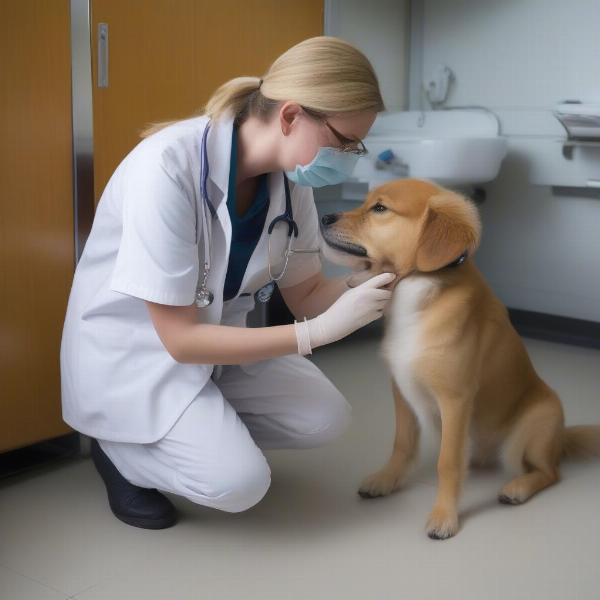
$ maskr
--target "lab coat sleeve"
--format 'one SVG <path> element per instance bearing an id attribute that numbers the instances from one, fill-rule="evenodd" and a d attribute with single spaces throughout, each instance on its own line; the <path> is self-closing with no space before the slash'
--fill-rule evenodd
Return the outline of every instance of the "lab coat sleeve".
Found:
<path id="1" fill-rule="evenodd" d="M 182 306 L 193 304 L 199 271 L 198 247 L 196 241 L 196 217 L 194 205 L 195 199 L 189 197 L 158 159 L 154 160 L 139 161 L 145 165 L 132 165 L 124 179 L 122 203 L 122 236 L 110 285 L 111 290 L 161 304 Z"/>
<path id="2" fill-rule="evenodd" d="M 319 219 L 314 199 L 312 187 L 295 185 L 291 195 L 293 214 L 298 226 L 298 237 L 294 238 L 292 248 L 304 249 L 320 247 Z M 290 255 L 287 269 L 284 275 L 278 282 L 279 288 L 286 288 L 300 283 L 321 271 L 322 266 L 319 254 L 315 253 L 301 253 Z"/>

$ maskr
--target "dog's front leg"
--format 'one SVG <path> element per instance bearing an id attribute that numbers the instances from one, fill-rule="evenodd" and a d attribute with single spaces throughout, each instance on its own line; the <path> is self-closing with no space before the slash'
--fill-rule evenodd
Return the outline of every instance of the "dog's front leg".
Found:
<path id="1" fill-rule="evenodd" d="M 440 410 L 442 429 L 440 452 L 437 466 L 438 474 L 438 490 L 434 507 L 429 517 L 426 528 L 428 536 L 433 539 L 445 539 L 456 534 L 458 530 L 458 513 L 457 508 L 462 484 L 466 474 L 467 456 L 467 441 L 471 411 L 472 401 L 470 397 L 452 397 L 446 396 L 438 399 Z"/>
<path id="2" fill-rule="evenodd" d="M 420 435 L 420 426 L 412 408 L 407 402 L 394 380 L 392 378 L 392 387 L 395 404 L 395 411 L 396 429 L 392 454 L 385 466 L 378 471 L 365 478 L 361 484 L 358 493 L 362 498 L 371 498 L 387 495 L 401 487 L 417 455 Z"/>

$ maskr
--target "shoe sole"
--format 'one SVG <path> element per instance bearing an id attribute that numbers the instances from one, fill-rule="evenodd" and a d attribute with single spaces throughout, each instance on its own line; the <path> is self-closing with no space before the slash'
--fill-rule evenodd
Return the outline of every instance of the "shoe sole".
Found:
<path id="1" fill-rule="evenodd" d="M 162 529 L 170 527 L 176 524 L 177 520 L 176 515 L 171 516 L 160 519 L 151 519 L 134 517 L 117 513 L 112 511 L 115 517 L 125 523 L 139 528 L 150 529 Z"/>

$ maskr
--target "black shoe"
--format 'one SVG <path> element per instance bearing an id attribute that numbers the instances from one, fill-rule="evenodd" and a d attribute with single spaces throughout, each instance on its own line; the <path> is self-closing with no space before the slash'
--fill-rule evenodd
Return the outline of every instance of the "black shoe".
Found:
<path id="1" fill-rule="evenodd" d="M 106 486 L 110 508 L 116 517 L 127 524 L 142 528 L 155 529 L 168 528 L 176 523 L 176 511 L 171 501 L 157 490 L 137 486 L 125 479 L 101 448 L 97 440 L 92 438 L 91 445 L 91 456 L 95 466 Z"/>

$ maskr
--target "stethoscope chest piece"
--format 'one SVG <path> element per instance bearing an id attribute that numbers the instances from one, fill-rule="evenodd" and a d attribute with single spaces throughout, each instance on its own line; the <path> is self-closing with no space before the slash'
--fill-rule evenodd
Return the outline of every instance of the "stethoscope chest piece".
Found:
<path id="1" fill-rule="evenodd" d="M 195 304 L 199 308 L 204 308 L 212 304 L 214 297 L 213 293 L 207 289 L 200 289 L 196 294 Z"/>
<path id="2" fill-rule="evenodd" d="M 214 298 L 214 294 L 208 289 L 206 285 L 209 271 L 209 267 L 206 262 L 204 266 L 204 271 L 202 280 L 202 284 L 197 288 L 196 292 L 195 303 L 198 308 L 204 308 L 208 306 L 213 302 Z"/>

